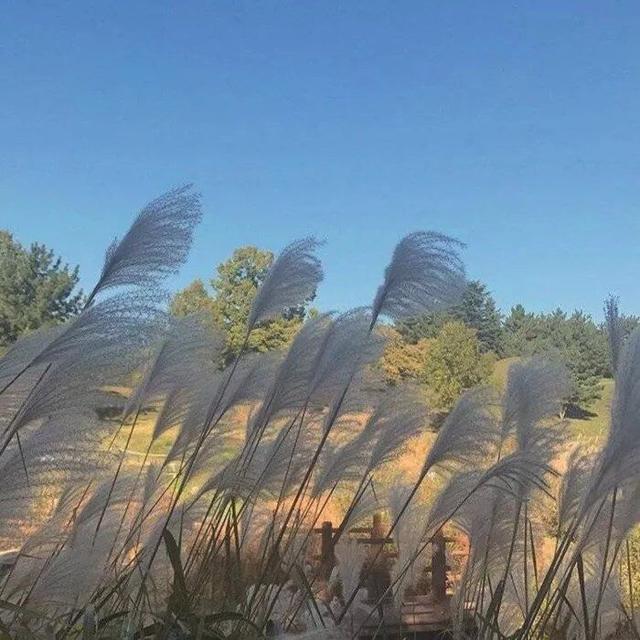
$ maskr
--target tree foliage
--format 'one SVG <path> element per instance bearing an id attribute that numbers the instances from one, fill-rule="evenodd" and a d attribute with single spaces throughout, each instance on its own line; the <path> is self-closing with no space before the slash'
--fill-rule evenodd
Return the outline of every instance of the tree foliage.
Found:
<path id="1" fill-rule="evenodd" d="M 78 313 L 82 305 L 83 296 L 81 291 L 76 291 L 78 280 L 78 267 L 71 268 L 43 244 L 34 243 L 28 248 L 22 246 L 8 231 L 0 231 L 0 346 L 7 346 L 23 334 L 43 326 L 59 323 Z"/>
<path id="2" fill-rule="evenodd" d="M 482 353 L 492 352 L 498 355 L 502 354 L 502 335 L 501 316 L 497 308 L 495 301 L 485 285 L 478 281 L 470 281 L 467 285 L 460 302 L 445 312 L 432 313 L 399 324 L 397 328 L 409 343 L 416 343 L 421 339 L 435 337 L 444 324 L 453 320 L 458 321 L 475 330 Z"/>
<path id="3" fill-rule="evenodd" d="M 425 365 L 428 353 L 430 340 L 425 338 L 418 340 L 415 344 L 407 342 L 397 330 L 391 327 L 382 327 L 381 331 L 387 339 L 386 347 L 380 361 L 380 367 L 387 383 L 395 385 L 407 380 L 423 381 Z"/>
<path id="4" fill-rule="evenodd" d="M 222 330 L 226 338 L 225 361 L 230 361 L 240 350 L 246 337 L 247 322 L 253 300 L 274 259 L 274 255 L 270 251 L 262 250 L 254 246 L 244 246 L 235 250 L 230 258 L 218 266 L 216 277 L 210 280 L 210 289 L 200 279 L 196 280 L 175 295 L 171 303 L 171 311 L 179 317 L 191 313 L 201 313 L 210 320 L 212 325 Z M 264 352 L 282 347 L 289 343 L 298 330 L 305 316 L 310 299 L 305 304 L 288 309 L 279 317 L 261 324 L 251 332 L 247 347 L 249 351 Z"/>
<path id="5" fill-rule="evenodd" d="M 559 308 L 550 314 L 534 314 L 526 311 L 521 305 L 516 305 L 504 322 L 505 354 L 513 356 L 543 355 L 561 360 L 568 368 L 571 379 L 571 391 L 566 400 L 566 406 L 588 408 L 601 394 L 601 378 L 609 373 L 607 338 L 604 331 L 594 323 L 591 317 L 578 310 L 569 316 Z"/>
<path id="6" fill-rule="evenodd" d="M 213 316 L 214 302 L 205 285 L 201 279 L 196 279 L 183 289 L 175 294 L 171 301 L 170 310 L 172 314 L 181 317 L 192 314 L 209 314 Z"/>
<path id="7" fill-rule="evenodd" d="M 429 344 L 424 369 L 424 379 L 439 408 L 450 409 L 462 392 L 487 380 L 491 373 L 495 358 L 490 354 L 482 353 L 476 331 L 466 326 L 461 321 L 452 321 L 444 324 L 436 337 Z"/>

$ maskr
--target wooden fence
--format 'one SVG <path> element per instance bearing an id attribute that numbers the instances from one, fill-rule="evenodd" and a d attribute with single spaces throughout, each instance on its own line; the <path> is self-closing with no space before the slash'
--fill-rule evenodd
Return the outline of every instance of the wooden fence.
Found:
<path id="1" fill-rule="evenodd" d="M 388 576 L 380 576 L 385 571 L 388 559 L 395 558 L 397 554 L 389 547 L 393 544 L 394 539 L 385 535 L 386 531 L 381 514 L 375 513 L 370 527 L 357 527 L 349 529 L 348 534 L 355 537 L 358 543 L 369 546 L 370 550 L 368 554 L 369 559 L 378 558 L 377 567 L 370 568 L 372 575 L 378 578 L 377 584 L 367 586 L 369 590 L 379 592 L 381 587 L 388 581 Z M 433 601 L 442 602 L 446 600 L 449 568 L 446 561 L 446 546 L 449 541 L 440 529 L 436 534 L 431 544 L 432 553 L 431 562 L 426 569 L 431 575 L 431 597 Z M 326 521 L 318 528 L 314 529 L 315 533 L 320 535 L 320 555 L 318 559 L 320 564 L 320 573 L 325 579 L 329 577 L 335 564 L 335 546 L 343 531 L 334 528 L 332 522 Z M 375 600 L 375 594 L 369 592 L 369 600 Z"/>

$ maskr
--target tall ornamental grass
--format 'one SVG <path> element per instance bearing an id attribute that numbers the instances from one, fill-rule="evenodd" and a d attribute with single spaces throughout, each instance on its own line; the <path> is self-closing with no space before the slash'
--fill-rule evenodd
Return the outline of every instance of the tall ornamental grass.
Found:
<path id="1" fill-rule="evenodd" d="M 556 363 L 536 358 L 512 364 L 504 393 L 481 387 L 465 392 L 439 428 L 416 476 L 389 486 L 378 481 L 381 469 L 400 455 L 412 439 L 432 427 L 422 394 L 413 386 L 380 387 L 374 366 L 385 344 L 379 325 L 442 309 L 458 301 L 466 283 L 459 242 L 435 232 L 413 232 L 398 243 L 369 307 L 309 317 L 285 353 L 249 354 L 247 347 L 252 330 L 312 296 L 323 276 L 314 238 L 293 242 L 276 258 L 252 305 L 243 346 L 234 361 L 223 368 L 224 339 L 196 316 L 177 319 L 167 315 L 163 281 L 185 261 L 201 213 L 199 197 L 187 186 L 170 192 L 145 206 L 125 235 L 108 246 L 103 268 L 81 314 L 65 324 L 26 335 L 0 361 L 0 549 L 4 568 L 0 576 L 0 634 L 18 638 L 251 638 L 288 633 L 301 638 L 357 637 L 365 627 L 384 633 L 390 602 L 399 608 L 424 567 L 424 552 L 444 525 L 467 537 L 470 551 L 451 602 L 451 634 L 461 638 L 603 638 L 613 634 L 638 637 L 630 540 L 640 515 L 640 332 L 624 339 L 616 302 L 608 300 L 606 314 L 616 386 L 608 438 L 600 451 L 567 451 L 563 422 L 558 418 L 568 386 L 564 369 Z M 371 600 L 365 587 L 382 551 L 366 556 L 348 531 L 373 510 L 386 511 L 397 557 L 390 569 L 391 584 Z M 335 565 L 327 568 L 316 563 L 317 527 L 338 495 L 345 506 L 334 533 Z M 140 429 L 151 430 L 146 451 L 130 450 Z M 159 456 L 152 445 L 170 436 L 171 447 Z M 432 496 L 428 508 L 417 496 Z"/>

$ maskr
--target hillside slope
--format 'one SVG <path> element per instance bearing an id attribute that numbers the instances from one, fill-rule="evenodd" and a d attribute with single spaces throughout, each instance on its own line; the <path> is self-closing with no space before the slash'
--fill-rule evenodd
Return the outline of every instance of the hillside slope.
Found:
<path id="1" fill-rule="evenodd" d="M 602 378 L 602 395 L 585 413 L 585 417 L 568 417 L 567 420 L 573 436 L 578 440 L 585 440 L 596 441 L 606 436 L 609 424 L 610 412 L 614 386 L 613 380 L 608 378 Z M 492 384 L 501 389 L 505 387 L 509 366 L 520 359 L 516 357 L 502 359 L 496 362 L 491 379 Z"/>

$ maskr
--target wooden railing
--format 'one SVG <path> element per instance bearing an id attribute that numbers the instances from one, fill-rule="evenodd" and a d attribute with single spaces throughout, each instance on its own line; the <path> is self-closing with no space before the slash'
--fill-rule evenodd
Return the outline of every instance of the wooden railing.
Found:
<path id="1" fill-rule="evenodd" d="M 387 560 L 397 556 L 396 552 L 386 547 L 394 543 L 393 537 L 386 536 L 386 528 L 383 522 L 381 514 L 375 513 L 372 519 L 372 525 L 368 527 L 356 527 L 349 529 L 348 534 L 355 537 L 358 543 L 367 545 L 371 548 L 368 556 L 370 560 L 377 558 L 377 567 L 373 567 L 373 574 L 377 571 L 386 571 Z M 436 533 L 431 544 L 432 553 L 431 562 L 426 568 L 431 574 L 431 597 L 433 601 L 442 602 L 446 599 L 449 568 L 446 562 L 446 546 L 449 541 L 441 530 Z M 326 521 L 318 528 L 314 529 L 315 533 L 320 535 L 320 554 L 318 559 L 320 566 L 320 574 L 327 580 L 335 564 L 335 545 L 342 531 L 334 528 L 331 521 Z M 375 599 L 374 594 L 370 593 L 370 599 Z M 388 582 L 388 578 L 382 582 Z M 371 591 L 371 586 L 367 585 Z"/>

